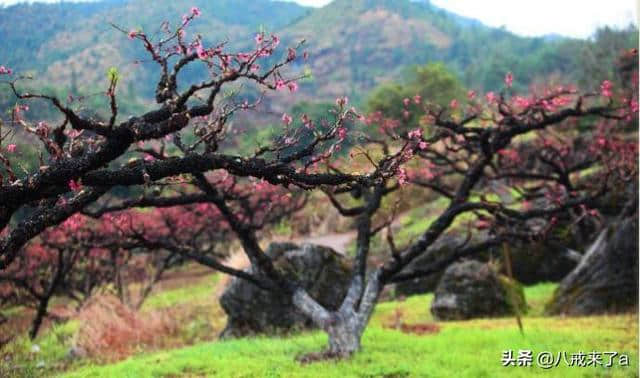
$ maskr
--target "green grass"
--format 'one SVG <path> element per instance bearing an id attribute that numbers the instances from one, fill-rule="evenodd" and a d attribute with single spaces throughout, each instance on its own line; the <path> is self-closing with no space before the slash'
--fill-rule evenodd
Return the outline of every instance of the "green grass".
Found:
<path id="1" fill-rule="evenodd" d="M 525 377 L 536 375 L 555 377 L 583 377 L 587 376 L 618 377 L 637 376 L 637 317 L 633 315 L 607 316 L 573 318 L 541 317 L 543 305 L 552 295 L 555 284 L 542 284 L 524 289 L 531 309 L 524 319 L 524 335 L 520 334 L 513 318 L 490 319 L 437 323 L 442 327 L 439 333 L 422 335 L 406 334 L 386 327 L 398 311 L 402 312 L 402 321 L 409 324 L 429 323 L 433 321 L 429 309 L 433 295 L 412 296 L 401 302 L 387 302 L 379 304 L 363 339 L 363 350 L 350 360 L 318 362 L 302 366 L 293 359 L 298 355 L 321 350 L 328 342 L 323 332 L 310 332 L 287 338 L 252 338 L 204 343 L 184 348 L 135 356 L 119 363 L 108 365 L 88 365 L 62 376 L 69 377 L 163 377 L 194 376 L 247 377 L 443 377 Z M 628 354 L 632 360 L 629 367 L 600 368 L 560 366 L 549 371 L 536 367 L 502 367 L 501 358 L 503 350 L 514 350 L 516 354 L 519 349 L 568 353 L 612 350 Z"/>
<path id="2" fill-rule="evenodd" d="M 259 338 L 207 343 L 176 350 L 135 357 L 120 363 L 103 367 L 89 366 L 64 376 L 71 377 L 161 377 L 183 376 L 260 377 L 365 377 L 394 376 L 465 377 L 528 376 L 534 373 L 557 377 L 608 376 L 632 376 L 635 371 L 632 367 L 607 369 L 601 368 L 571 368 L 563 366 L 547 371 L 538 367 L 522 368 L 503 368 L 500 362 L 502 351 L 525 349 L 536 351 L 569 352 L 615 350 L 631 355 L 631 367 L 637 363 L 635 351 L 629 343 L 627 349 L 621 349 L 618 341 L 632 337 L 623 330 L 612 327 L 598 327 L 591 318 L 576 319 L 570 322 L 539 318 L 531 324 L 523 337 L 514 325 L 488 329 L 468 324 L 447 324 L 439 334 L 422 336 L 409 335 L 393 330 L 371 327 L 366 332 L 363 341 L 363 350 L 350 360 L 335 362 L 321 362 L 303 366 L 294 361 L 294 355 L 320 350 L 327 342 L 324 334 L 317 332 L 285 339 L 277 338 Z M 625 317 L 601 319 L 604 323 L 624 323 Z"/>
<path id="3" fill-rule="evenodd" d="M 156 292 L 150 295 L 143 304 L 142 310 L 145 311 L 177 306 L 189 302 L 194 302 L 213 301 L 213 290 L 221 275 L 213 273 L 205 277 L 196 284 L 184 287 Z"/>
<path id="4" fill-rule="evenodd" d="M 27 377 L 36 376 L 38 372 L 57 368 L 52 365 L 59 365 L 65 362 L 70 346 L 70 341 L 80 325 L 77 321 L 72 320 L 65 323 L 55 324 L 44 332 L 35 340 L 31 340 L 27 335 L 23 335 L 14 340 L 1 350 L 0 356 L 7 355 L 12 357 L 12 364 L 20 367 L 20 371 L 14 371 L 10 374 L 3 370 L 3 365 L 0 361 L 0 377 L 10 376 L 14 377 Z"/>

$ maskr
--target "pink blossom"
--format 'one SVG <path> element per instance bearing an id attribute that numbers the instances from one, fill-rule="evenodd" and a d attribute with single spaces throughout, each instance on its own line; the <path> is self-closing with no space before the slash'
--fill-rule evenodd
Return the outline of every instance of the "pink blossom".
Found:
<path id="1" fill-rule="evenodd" d="M 288 60 L 291 61 L 295 59 L 296 57 L 296 50 L 292 48 L 289 48 L 288 51 Z"/>
<path id="2" fill-rule="evenodd" d="M 293 82 L 289 82 L 287 85 L 290 91 L 291 92 L 293 93 L 297 91 L 298 89 L 298 84 L 296 82 L 292 81 Z"/>
<path id="3" fill-rule="evenodd" d="M 490 103 L 494 103 L 496 101 L 496 97 L 495 93 L 491 91 L 486 94 L 486 100 Z"/>
<path id="4" fill-rule="evenodd" d="M 568 97 L 561 96 L 553 98 L 552 103 L 553 105 L 557 107 L 561 107 L 566 105 L 570 103 L 571 101 Z"/>
<path id="5" fill-rule="evenodd" d="M 12 70 L 4 66 L 0 66 L 0 75 L 7 74 L 5 75 L 10 75 L 12 74 Z"/>
<path id="6" fill-rule="evenodd" d="M 418 128 L 413 130 L 408 133 L 408 137 L 411 139 L 420 139 L 422 136 L 422 129 L 421 129 Z"/>
<path id="7" fill-rule="evenodd" d="M 342 107 L 348 104 L 348 97 L 344 96 L 346 97 L 340 97 L 336 99 L 336 105 L 340 107 Z"/>
<path id="8" fill-rule="evenodd" d="M 509 88 L 512 87 L 513 79 L 513 74 L 510 72 L 508 72 L 505 76 L 504 83 L 505 81 L 505 85 Z"/>
<path id="9" fill-rule="evenodd" d="M 604 80 L 601 85 L 600 87 L 601 91 L 601 95 L 604 97 L 610 97 L 612 96 L 612 92 L 613 84 L 608 80 Z"/>
<path id="10" fill-rule="evenodd" d="M 196 52 L 199 58 L 203 60 L 207 59 L 208 58 L 208 54 L 206 50 L 204 48 L 201 43 L 198 43 L 196 46 Z"/>
<path id="11" fill-rule="evenodd" d="M 397 172 L 397 176 L 398 184 L 402 186 L 408 184 L 408 177 L 405 169 L 403 168 L 399 168 Z"/>
<path id="12" fill-rule="evenodd" d="M 458 106 L 458 101 L 456 99 L 452 99 L 454 100 L 451 100 L 450 105 L 451 109 L 456 109 Z"/>
<path id="13" fill-rule="evenodd" d="M 260 65 L 256 64 L 252 64 L 250 70 L 250 71 L 255 72 L 259 71 L 260 69 Z"/>
<path id="14" fill-rule="evenodd" d="M 528 108 L 526 107 L 530 106 L 530 101 L 526 98 L 520 96 L 516 96 L 513 101 L 514 101 L 515 105 L 524 108 Z"/>
<path id="15" fill-rule="evenodd" d="M 46 122 L 42 121 L 39 121 L 36 128 L 36 134 L 43 137 L 48 137 L 50 131 L 50 127 L 49 126 Z"/>
<path id="16" fill-rule="evenodd" d="M 413 98 L 415 104 L 418 105 L 421 103 L 422 99 L 420 95 L 416 94 Z"/>
<path id="17" fill-rule="evenodd" d="M 276 82 L 275 87 L 276 90 L 281 90 L 287 87 L 284 80 L 280 79 L 279 78 Z"/>
<path id="18" fill-rule="evenodd" d="M 192 7 L 191 10 L 191 14 L 195 17 L 197 17 L 201 15 L 201 11 L 196 7 Z"/>
<path id="19" fill-rule="evenodd" d="M 258 33 L 257 35 L 256 33 L 255 40 L 256 44 L 262 44 L 264 41 L 264 37 L 263 33 Z"/>
<path id="20" fill-rule="evenodd" d="M 291 124 L 293 120 L 291 116 L 290 116 L 286 113 L 284 113 L 281 119 L 284 125 L 289 126 Z"/>
<path id="21" fill-rule="evenodd" d="M 469 90 L 467 93 L 467 97 L 469 100 L 473 100 L 476 96 L 476 92 L 472 90 Z"/>
<path id="22" fill-rule="evenodd" d="M 135 30 L 130 30 L 128 34 L 128 38 L 131 40 L 133 40 L 138 34 L 139 33 Z"/>
<path id="23" fill-rule="evenodd" d="M 241 62 L 245 63 L 249 61 L 250 59 L 250 55 L 245 53 L 238 53 L 237 55 L 237 59 Z"/>
<path id="24" fill-rule="evenodd" d="M 280 38 L 274 35 L 272 35 L 272 44 L 273 48 L 277 47 L 280 43 Z"/>
<path id="25" fill-rule="evenodd" d="M 16 144 L 8 144 L 6 148 L 9 153 L 13 153 L 15 152 L 17 147 Z"/>
<path id="26" fill-rule="evenodd" d="M 69 188 L 73 191 L 76 192 L 80 191 L 82 188 L 82 186 L 79 181 L 71 180 L 68 183 Z"/>
<path id="27" fill-rule="evenodd" d="M 347 132 L 346 128 L 342 127 L 341 127 L 337 130 L 338 136 L 338 137 L 340 140 L 344 140 L 346 138 Z"/>
<path id="28" fill-rule="evenodd" d="M 632 99 L 630 102 L 630 104 L 631 112 L 636 113 L 639 111 L 639 107 L 638 100 L 636 99 Z"/>
<path id="29" fill-rule="evenodd" d="M 403 101 L 403 105 L 406 107 L 408 107 L 410 103 L 410 99 L 408 98 L 404 98 Z"/>
<path id="30" fill-rule="evenodd" d="M 475 225 L 476 228 L 480 230 L 489 228 L 491 224 L 489 221 L 485 220 L 476 220 Z"/>
<path id="31" fill-rule="evenodd" d="M 499 156 L 500 155 L 513 164 L 520 162 L 520 157 L 518 152 L 514 149 L 503 149 L 498 151 Z"/>
<path id="32" fill-rule="evenodd" d="M 418 147 L 420 150 L 424 150 L 427 149 L 428 145 L 428 143 L 423 141 L 421 141 L 420 143 L 419 141 Z"/>

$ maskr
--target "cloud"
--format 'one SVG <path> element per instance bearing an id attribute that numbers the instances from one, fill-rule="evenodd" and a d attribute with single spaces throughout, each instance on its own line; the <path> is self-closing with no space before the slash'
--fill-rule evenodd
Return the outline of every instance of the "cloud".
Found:
<path id="1" fill-rule="evenodd" d="M 623 0 L 590 1 L 580 0 L 538 0 L 534 1 L 524 0 L 515 1 L 491 0 L 431 0 L 433 4 L 464 16 L 478 19 L 488 25 L 496 27 L 504 26 L 509 30 L 520 35 L 537 36 L 552 33 L 581 38 L 589 37 L 598 28 L 606 25 L 621 27 L 625 27 L 632 23 L 637 24 L 637 9 L 633 1 Z"/>

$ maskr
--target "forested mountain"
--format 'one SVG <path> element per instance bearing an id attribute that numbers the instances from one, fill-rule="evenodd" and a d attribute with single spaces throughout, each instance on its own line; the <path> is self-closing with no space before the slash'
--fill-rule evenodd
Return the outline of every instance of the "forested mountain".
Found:
<path id="1" fill-rule="evenodd" d="M 261 0 L 193 0 L 187 3 L 181 2 L 148 0 L 106 0 L 92 3 L 20 4 L 0 9 L 0 63 L 20 72 L 30 72 L 38 79 L 33 85 L 55 91 L 88 94 L 104 89 L 108 67 L 117 67 L 123 77 L 122 96 L 128 98 L 129 104 L 142 103 L 152 95 L 157 68 L 146 60 L 142 48 L 111 27 L 112 22 L 126 29 L 139 28 L 148 33 L 158 31 L 161 21 L 180 22 L 181 16 L 192 6 L 198 6 L 204 14 L 193 24 L 188 33 L 201 33 L 207 44 L 227 40 L 236 47 L 249 46 L 257 29 L 277 33 L 287 45 L 306 38 L 311 56 L 309 63 L 313 77 L 301 86 L 300 98 L 315 101 L 331 100 L 340 95 L 349 95 L 357 104 L 375 85 L 400 78 L 409 66 L 440 60 L 459 77 L 465 86 L 476 89 L 493 90 L 501 87 L 505 71 L 512 71 L 517 78 L 516 88 L 523 89 L 531 83 L 555 76 L 563 80 L 584 81 L 585 75 L 580 69 L 590 59 L 585 59 L 586 48 L 595 42 L 562 38 L 523 38 L 502 29 L 488 27 L 477 21 L 455 15 L 432 5 L 427 1 L 389 0 L 336 0 L 320 9 L 307 8 L 288 2 Z M 616 39 L 621 48 L 637 45 L 637 30 Z M 281 109 L 293 103 L 291 96 L 274 99 Z M 591 67 L 603 66 L 600 61 Z"/>

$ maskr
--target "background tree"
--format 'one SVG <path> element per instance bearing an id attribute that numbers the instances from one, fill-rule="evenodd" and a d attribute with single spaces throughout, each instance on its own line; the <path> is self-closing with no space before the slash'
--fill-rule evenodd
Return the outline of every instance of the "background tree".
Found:
<path id="1" fill-rule="evenodd" d="M 383 84 L 374 89 L 366 101 L 366 112 L 371 113 L 380 112 L 388 118 L 400 120 L 407 120 L 412 124 L 418 124 L 420 115 L 420 107 L 425 101 L 443 107 L 448 106 L 451 100 L 462 98 L 464 93 L 462 85 L 455 75 L 441 62 L 411 67 L 405 75 L 404 80 L 400 83 L 391 83 Z"/>

